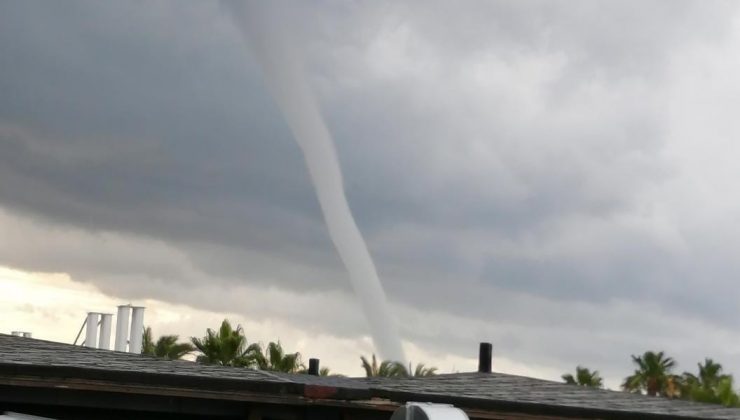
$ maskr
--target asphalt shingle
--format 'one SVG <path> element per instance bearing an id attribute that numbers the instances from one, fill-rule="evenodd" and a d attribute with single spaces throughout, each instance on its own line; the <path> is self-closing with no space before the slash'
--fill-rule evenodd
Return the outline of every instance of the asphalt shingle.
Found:
<path id="1" fill-rule="evenodd" d="M 222 366 L 204 365 L 182 360 L 165 360 L 150 356 L 96 349 L 59 343 L 0 334 L 0 364 L 10 364 L 78 368 L 94 371 L 115 372 L 138 372 L 142 373 L 180 375 L 192 377 L 217 378 L 274 382 L 289 382 L 284 379 L 263 371 L 248 369 L 240 369 Z"/>
<path id="2" fill-rule="evenodd" d="M 369 386 L 379 394 L 398 392 L 431 396 L 450 397 L 480 401 L 501 401 L 527 404 L 577 408 L 587 410 L 611 411 L 622 413 L 648 414 L 677 417 L 717 419 L 740 419 L 740 410 L 728 408 L 718 405 L 703 404 L 680 400 L 674 400 L 616 391 L 587 388 L 539 379 L 498 373 L 462 373 L 460 374 L 444 374 L 431 377 L 399 379 L 365 379 Z"/>
<path id="3" fill-rule="evenodd" d="M 446 402 L 464 405 L 469 408 L 489 408 L 507 404 L 526 408 L 549 407 L 564 412 L 570 409 L 580 412 L 606 413 L 673 418 L 740 419 L 740 410 L 705 404 L 605 390 L 590 389 L 556 382 L 499 373 L 478 373 L 444 374 L 431 377 L 397 379 L 373 378 L 318 377 L 309 375 L 277 373 L 249 369 L 196 364 L 188 361 L 168 361 L 148 356 L 87 348 L 52 342 L 0 334 L 0 366 L 11 367 L 17 372 L 34 367 L 69 368 L 94 374 L 121 373 L 176 377 L 227 380 L 231 383 L 285 385 L 281 392 L 297 392 L 307 386 L 329 387 L 344 390 L 341 399 L 380 397 L 403 403 L 408 400 Z"/>

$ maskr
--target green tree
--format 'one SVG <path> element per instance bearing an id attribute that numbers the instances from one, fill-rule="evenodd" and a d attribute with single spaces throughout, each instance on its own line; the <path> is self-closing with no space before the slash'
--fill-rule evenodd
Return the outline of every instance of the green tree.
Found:
<path id="1" fill-rule="evenodd" d="M 259 346 L 254 344 L 247 347 L 247 340 L 243 333 L 243 329 L 239 325 L 235 330 L 226 318 L 222 323 L 218 331 L 207 328 L 206 335 L 202 338 L 191 337 L 191 342 L 201 354 L 197 356 L 196 362 L 207 364 L 214 364 L 228 366 L 232 366 L 249 367 L 254 365 L 256 361 L 256 357 L 259 352 Z"/>
<path id="2" fill-rule="evenodd" d="M 691 378 L 693 375 L 689 373 L 685 373 L 685 377 L 693 379 L 689 381 L 706 388 L 710 388 L 718 386 L 721 381 L 729 377 L 729 375 L 723 374 L 723 368 L 721 364 L 715 362 L 710 358 L 705 358 L 705 362 L 697 364 L 698 370 L 698 376 Z"/>
<path id="3" fill-rule="evenodd" d="M 633 375 L 628 376 L 623 382 L 622 387 L 624 390 L 632 392 L 645 392 L 650 396 L 662 395 L 667 396 L 672 396 L 674 392 L 672 390 L 677 377 L 671 373 L 677 363 L 671 358 L 665 356 L 664 352 L 659 352 L 647 351 L 641 356 L 632 355 L 632 361 L 637 367 Z"/>
<path id="4" fill-rule="evenodd" d="M 180 336 L 176 335 L 167 335 L 159 337 L 155 346 L 155 356 L 173 360 L 177 360 L 195 351 L 195 347 L 191 343 L 183 342 L 178 342 Z"/>
<path id="5" fill-rule="evenodd" d="M 426 377 L 436 375 L 437 367 L 427 367 L 422 363 L 417 364 L 415 369 L 410 362 L 407 368 L 401 362 L 385 360 L 378 364 L 374 353 L 370 362 L 366 357 L 361 356 L 362 366 L 365 371 L 367 377 Z"/>
<path id="6" fill-rule="evenodd" d="M 716 394 L 718 398 L 718 402 L 728 407 L 740 407 L 740 396 L 735 392 L 733 384 L 733 380 L 732 376 L 728 376 L 722 379 L 721 379 L 717 386 L 717 390 Z"/>
<path id="7" fill-rule="evenodd" d="M 436 375 L 437 367 L 426 367 L 424 363 L 418 363 L 412 371 L 410 363 L 409 366 L 408 372 L 413 372 L 413 377 L 427 377 Z"/>
<path id="8" fill-rule="evenodd" d="M 740 404 L 740 399 L 733 388 L 733 376 L 724 374 L 721 364 L 715 362 L 709 358 L 705 358 L 704 363 L 698 363 L 698 376 L 686 371 L 683 375 L 682 394 L 683 398 L 700 402 L 722 404 L 731 407 L 736 407 Z"/>
<path id="9" fill-rule="evenodd" d="M 155 356 L 155 345 L 152 332 L 151 327 L 145 327 L 142 337 L 142 348 L 141 353 L 143 354 Z"/>
<path id="10" fill-rule="evenodd" d="M 569 373 L 561 375 L 562 379 L 568 384 L 597 388 L 603 388 L 603 380 L 597 371 L 592 371 L 585 367 L 579 366 L 576 367 L 576 374 L 575 376 Z"/>
<path id="11" fill-rule="evenodd" d="M 262 370 L 267 370 L 280 372 L 293 373 L 301 372 L 304 368 L 299 352 L 291 353 L 286 353 L 279 342 L 270 342 L 263 352 L 260 345 L 254 345 L 254 357 L 257 367 Z"/>
<path id="12" fill-rule="evenodd" d="M 408 377 L 408 371 L 402 363 L 388 360 L 385 360 L 378 364 L 375 354 L 372 354 L 372 363 L 365 357 L 361 355 L 362 366 L 365 371 L 367 377 Z"/>
<path id="13" fill-rule="evenodd" d="M 186 342 L 178 343 L 179 335 L 168 335 L 160 336 L 156 343 L 153 340 L 153 335 L 150 327 L 146 327 L 143 333 L 142 342 L 142 354 L 173 360 L 179 359 L 195 351 L 195 347 L 191 344 Z"/>

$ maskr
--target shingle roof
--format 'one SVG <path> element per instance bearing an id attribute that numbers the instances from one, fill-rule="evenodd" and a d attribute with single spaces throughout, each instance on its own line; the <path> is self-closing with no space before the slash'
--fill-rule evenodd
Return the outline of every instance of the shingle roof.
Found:
<path id="1" fill-rule="evenodd" d="M 196 376 L 211 378 L 215 377 L 231 379 L 247 379 L 265 381 L 284 381 L 268 372 L 248 369 L 236 369 L 219 366 L 198 364 L 181 360 L 170 361 L 149 356 L 95 349 L 54 342 L 19 337 L 0 334 L 0 363 L 5 364 L 66 367 L 71 367 L 102 371 L 133 371 L 145 373 L 182 375 L 191 377 Z"/>
<path id="2" fill-rule="evenodd" d="M 276 373 L 247 369 L 202 365 L 186 361 L 168 361 L 146 356 L 78 347 L 64 344 L 0 334 L 0 376 L 32 374 L 34 369 L 60 369 L 74 377 L 103 377 L 110 381 L 123 380 L 131 381 L 143 375 L 149 384 L 153 379 L 174 380 L 180 385 L 199 380 L 198 386 L 213 390 L 225 383 L 232 389 L 237 385 L 259 392 L 277 392 L 302 395 L 307 387 L 323 387 L 334 390 L 333 398 L 348 400 L 356 399 L 385 398 L 395 402 L 416 401 L 445 402 L 467 408 L 552 413 L 590 417 L 634 417 L 716 419 L 740 419 L 740 410 L 711 405 L 611 391 L 584 388 L 550 381 L 498 373 L 485 374 L 479 373 L 445 374 L 432 377 L 398 379 L 324 377 Z"/>
<path id="3" fill-rule="evenodd" d="M 382 396 L 387 393 L 399 392 L 441 397 L 462 401 L 467 400 L 485 406 L 485 402 L 509 402 L 556 407 L 569 407 L 586 411 L 596 411 L 620 413 L 634 413 L 672 417 L 731 419 L 740 419 L 740 410 L 726 408 L 722 406 L 697 403 L 608 390 L 603 390 L 576 386 L 533 378 L 499 373 L 464 373 L 460 374 L 443 374 L 427 378 L 385 379 L 371 379 L 365 380 L 374 388 L 378 390 L 375 394 Z"/>

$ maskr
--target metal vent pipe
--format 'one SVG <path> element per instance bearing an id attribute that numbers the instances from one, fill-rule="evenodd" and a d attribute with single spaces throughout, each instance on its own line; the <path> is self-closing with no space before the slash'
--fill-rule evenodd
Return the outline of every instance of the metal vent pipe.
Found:
<path id="1" fill-rule="evenodd" d="M 320 360 L 316 358 L 310 358 L 309 361 L 308 374 L 310 375 L 319 376 L 320 372 Z"/>
<path id="2" fill-rule="evenodd" d="M 92 312 L 88 312 L 85 329 L 86 330 L 85 347 L 96 348 L 98 343 L 97 342 L 98 325 L 100 318 L 100 313 Z"/>
<path id="3" fill-rule="evenodd" d="M 129 333 L 129 322 L 131 309 L 131 305 L 119 305 L 118 307 L 117 316 L 115 346 L 115 351 L 125 352 L 127 348 Z"/>
<path id="4" fill-rule="evenodd" d="M 492 369 L 492 353 L 493 347 L 491 343 L 482 342 L 484 343 L 480 343 L 479 354 L 479 359 L 478 372 L 483 373 L 491 373 Z"/>
<path id="5" fill-rule="evenodd" d="M 99 341 L 98 348 L 110 350 L 111 332 L 112 318 L 112 314 L 101 314 L 100 331 Z"/>
<path id="6" fill-rule="evenodd" d="M 145 307 L 135 306 L 132 309 L 131 328 L 129 342 L 129 352 L 138 354 L 141 353 L 142 347 L 142 342 L 144 323 L 144 313 Z"/>

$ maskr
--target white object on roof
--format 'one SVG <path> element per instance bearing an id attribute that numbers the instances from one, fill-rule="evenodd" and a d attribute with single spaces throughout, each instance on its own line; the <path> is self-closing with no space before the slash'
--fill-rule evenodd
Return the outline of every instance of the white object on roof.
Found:
<path id="1" fill-rule="evenodd" d="M 127 348 L 129 336 L 129 322 L 131 309 L 131 305 L 118 305 L 116 330 L 115 347 L 114 346 L 115 351 L 125 352 Z"/>
<path id="2" fill-rule="evenodd" d="M 91 348 L 96 348 L 98 344 L 97 342 L 98 332 L 98 326 L 100 318 L 100 313 L 92 312 L 88 312 L 85 329 L 86 331 L 86 337 L 84 345 Z"/>
<path id="3" fill-rule="evenodd" d="M 144 312 L 145 308 L 141 306 L 132 306 L 131 326 L 129 344 L 129 352 L 137 354 L 141 353 L 143 341 L 144 319 Z"/>
<path id="4" fill-rule="evenodd" d="M 108 313 L 102 313 L 101 316 L 99 337 L 99 341 L 98 348 L 108 350 L 110 349 L 111 334 L 112 318 L 113 315 Z"/>
<path id="5" fill-rule="evenodd" d="M 54 420 L 50 418 L 29 415 L 11 412 L 7 412 L 4 414 L 0 415 L 0 419 L 11 420 Z"/>
<path id="6" fill-rule="evenodd" d="M 408 402 L 405 406 L 399 407 L 392 415 L 391 420 L 469 420 L 468 416 L 461 410 L 451 405 L 445 404 L 440 404 L 413 402 Z"/>

